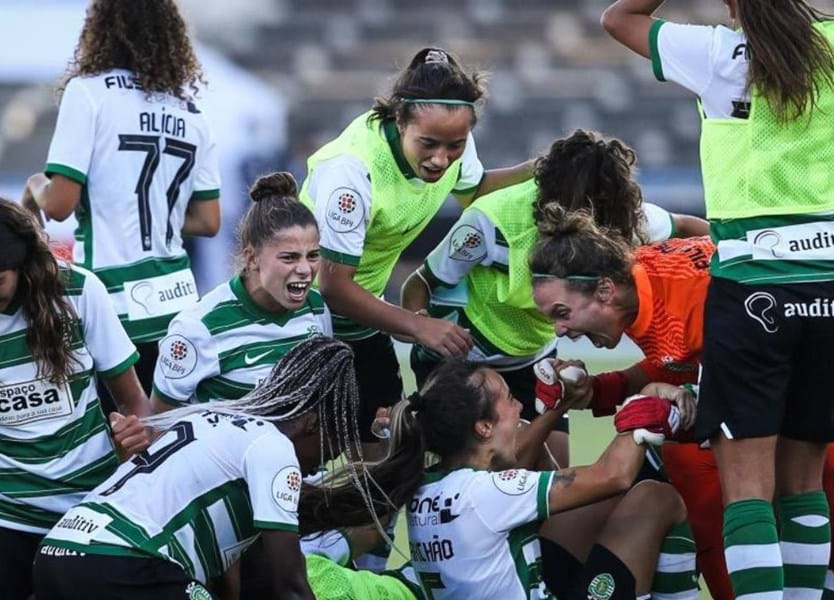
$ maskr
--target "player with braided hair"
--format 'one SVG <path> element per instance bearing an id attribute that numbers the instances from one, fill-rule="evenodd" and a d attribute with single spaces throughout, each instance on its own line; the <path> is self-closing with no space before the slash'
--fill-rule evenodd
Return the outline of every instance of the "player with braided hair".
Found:
<path id="1" fill-rule="evenodd" d="M 241 399 L 186 406 L 145 419 L 146 425 L 162 434 L 149 449 L 124 465 L 61 519 L 44 540 L 35 562 L 36 596 L 45 600 L 78 597 L 165 598 L 210 598 L 210 593 L 203 586 L 223 575 L 258 536 L 262 537 L 271 566 L 271 596 L 312 599 L 298 542 L 299 521 L 298 506 L 303 477 L 337 455 L 345 452 L 350 465 L 362 465 L 357 421 L 358 391 L 353 372 L 353 352 L 343 342 L 317 336 L 294 347 L 281 360 L 262 384 Z M 366 498 L 366 515 L 370 508 L 369 479 L 354 467 L 346 471 L 358 498 Z"/>

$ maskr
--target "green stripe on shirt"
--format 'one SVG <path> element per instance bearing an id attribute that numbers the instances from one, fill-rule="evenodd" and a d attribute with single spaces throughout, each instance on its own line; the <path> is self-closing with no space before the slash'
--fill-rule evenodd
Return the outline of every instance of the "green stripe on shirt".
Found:
<path id="1" fill-rule="evenodd" d="M 661 59 L 658 46 L 658 40 L 659 30 L 666 21 L 659 19 L 655 19 L 651 27 L 649 33 L 649 45 L 651 62 L 654 75 L 658 81 L 665 82 L 666 80 L 664 76 Z"/>

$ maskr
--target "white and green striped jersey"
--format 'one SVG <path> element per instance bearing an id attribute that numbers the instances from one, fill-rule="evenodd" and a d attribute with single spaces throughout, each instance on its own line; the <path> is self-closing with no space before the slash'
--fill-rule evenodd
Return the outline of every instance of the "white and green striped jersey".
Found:
<path id="1" fill-rule="evenodd" d="M 407 507 L 408 534 L 412 565 L 419 576 L 427 595 L 437 600 L 464 598 L 500 598 L 504 600 L 527 600 L 553 598 L 542 581 L 540 544 L 537 537 L 540 521 L 550 516 L 548 499 L 553 477 L 553 472 L 535 472 L 517 469 L 497 472 L 479 471 L 467 468 L 446 473 L 430 472 Z"/>
<path id="2" fill-rule="evenodd" d="M 121 326 L 102 283 L 91 273 L 82 269 L 62 265 L 61 273 L 66 279 L 66 297 L 77 317 L 72 329 L 71 345 L 76 362 L 67 383 L 57 384 L 41 376 L 26 339 L 27 323 L 19 302 L 0 314 L 0 527 L 35 533 L 45 533 L 63 514 L 112 473 L 118 464 L 97 392 L 97 377 L 109 378 L 121 374 L 138 360 L 135 348 Z"/>
<path id="3" fill-rule="evenodd" d="M 816 213 L 803 215 L 760 216 L 747 218 L 710 220 L 710 234 L 717 247 L 711 262 L 710 274 L 746 284 L 784 284 L 834 280 L 834 213 Z M 749 52 L 745 33 L 722 27 L 669 23 L 657 19 L 650 32 L 650 43 L 653 71 L 658 80 L 675 82 L 698 96 L 701 109 L 707 119 L 747 119 L 750 111 L 750 93 L 748 88 Z"/>
<path id="4" fill-rule="evenodd" d="M 202 582 L 220 575 L 236 561 L 262 530 L 298 532 L 297 510 L 302 478 L 292 442 L 269 422 L 252 418 L 227 416 L 205 411 L 181 420 L 153 443 L 148 450 L 126 463 L 60 520 L 45 537 L 44 544 L 92 554 L 155 557 L 177 563 L 192 577 Z"/>
<path id="5" fill-rule="evenodd" d="M 160 341 L 159 355 L 154 375 L 154 391 L 161 400 L 174 405 L 190 402 L 240 398 L 266 378 L 277 361 L 298 343 L 317 335 L 333 336 L 330 314 L 318 291 L 310 290 L 305 304 L 297 310 L 283 313 L 270 313 L 256 305 L 247 292 L 241 278 L 237 276 L 205 295 L 196 305 L 177 315 L 170 324 L 167 337 Z"/>
<path id="6" fill-rule="evenodd" d="M 59 174 L 82 184 L 81 200 L 76 211 L 78 222 L 73 261 L 95 272 L 105 284 L 128 334 L 136 343 L 161 339 L 172 315 L 197 301 L 197 289 L 183 245 L 181 232 L 189 202 L 219 199 L 220 182 L 216 147 L 205 115 L 191 102 L 157 94 L 148 97 L 130 71 L 116 69 L 98 75 L 72 78 L 64 91 L 45 170 L 47 174 Z"/>

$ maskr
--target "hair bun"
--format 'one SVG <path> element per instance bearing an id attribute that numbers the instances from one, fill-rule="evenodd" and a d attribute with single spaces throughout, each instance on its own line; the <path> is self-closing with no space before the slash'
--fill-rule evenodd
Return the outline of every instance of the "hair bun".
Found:
<path id="1" fill-rule="evenodd" d="M 249 191 L 250 198 L 255 202 L 259 202 L 265 198 L 276 197 L 297 197 L 298 193 L 298 186 L 294 177 L 291 173 L 282 171 L 273 173 L 259 177 Z"/>

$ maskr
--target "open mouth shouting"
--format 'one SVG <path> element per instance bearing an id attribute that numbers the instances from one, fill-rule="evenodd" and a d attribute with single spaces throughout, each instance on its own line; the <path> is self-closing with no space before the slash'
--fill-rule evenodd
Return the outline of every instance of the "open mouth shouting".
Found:
<path id="1" fill-rule="evenodd" d="M 304 282 L 297 281 L 295 282 L 291 282 L 287 284 L 287 292 L 290 299 L 294 302 L 299 303 L 303 302 L 311 283 L 310 281 Z"/>

